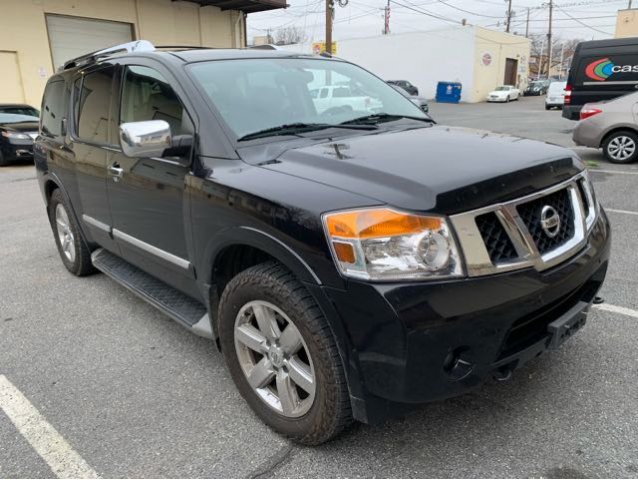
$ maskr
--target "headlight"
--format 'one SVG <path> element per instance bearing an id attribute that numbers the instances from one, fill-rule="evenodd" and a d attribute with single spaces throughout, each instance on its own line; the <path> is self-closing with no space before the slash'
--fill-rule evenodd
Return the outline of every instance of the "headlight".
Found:
<path id="1" fill-rule="evenodd" d="M 29 139 L 30 137 L 26 134 L 15 132 L 2 131 L 1 133 L 3 137 L 11 139 Z"/>
<path id="2" fill-rule="evenodd" d="M 399 212 L 386 208 L 379 208 L 330 213 L 323 216 L 324 225 L 334 259 L 342 275 L 371 280 L 423 279 L 453 277 L 464 275 L 459 254 L 450 228 L 444 218 L 433 216 L 422 216 Z"/>

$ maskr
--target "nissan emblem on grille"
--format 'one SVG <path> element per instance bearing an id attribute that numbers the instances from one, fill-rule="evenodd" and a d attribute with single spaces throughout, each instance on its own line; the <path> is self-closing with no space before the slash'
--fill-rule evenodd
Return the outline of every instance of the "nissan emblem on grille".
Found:
<path id="1" fill-rule="evenodd" d="M 555 209 L 551 206 L 545 204 L 541 211 L 540 223 L 543 230 L 548 237 L 553 238 L 557 236 L 560 231 L 561 223 L 560 217 Z"/>

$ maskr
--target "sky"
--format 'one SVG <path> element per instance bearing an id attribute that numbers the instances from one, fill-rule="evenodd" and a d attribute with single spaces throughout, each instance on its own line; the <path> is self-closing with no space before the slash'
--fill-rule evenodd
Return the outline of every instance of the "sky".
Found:
<path id="1" fill-rule="evenodd" d="M 504 31 L 508 0 L 391 0 L 390 34 L 438 29 L 460 23 L 463 18 L 467 23 Z M 554 35 L 564 38 L 576 38 L 586 40 L 612 38 L 615 28 L 617 10 L 628 7 L 629 0 L 555 0 L 553 28 Z M 325 0 L 288 0 L 288 9 L 248 14 L 248 38 L 250 43 L 253 36 L 271 34 L 288 25 L 294 25 L 304 30 L 310 42 L 324 40 L 325 18 Z M 381 35 L 383 25 L 383 10 L 388 0 L 340 0 L 348 4 L 341 8 L 336 1 L 333 40 Z M 549 12 L 546 0 L 512 0 L 513 19 L 511 31 L 523 35 L 526 27 L 527 9 L 530 8 L 530 34 L 547 34 Z M 634 7 L 638 7 L 638 0 L 634 0 Z"/>

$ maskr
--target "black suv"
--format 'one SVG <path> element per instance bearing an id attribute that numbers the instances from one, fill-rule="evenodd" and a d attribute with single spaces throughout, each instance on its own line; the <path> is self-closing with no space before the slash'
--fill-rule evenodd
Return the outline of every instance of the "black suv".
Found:
<path id="1" fill-rule="evenodd" d="M 463 393 L 492 377 L 507 379 L 515 368 L 563 342 L 585 323 L 587 311 L 604 279 L 610 251 L 610 227 L 580 160 L 570 150 L 524 139 L 435 125 L 419 108 L 379 78 L 350 63 L 337 59 L 266 50 L 160 50 L 143 41 L 70 61 L 48 83 L 44 96 L 42 126 L 35 153 L 40 185 L 61 260 L 71 273 L 81 276 L 100 270 L 192 331 L 217 341 L 239 391 L 262 420 L 278 431 L 306 444 L 318 444 L 336 435 L 352 420 L 375 423 L 412 405 Z M 346 82 L 366 95 L 320 99 L 310 93 L 334 82 Z"/>

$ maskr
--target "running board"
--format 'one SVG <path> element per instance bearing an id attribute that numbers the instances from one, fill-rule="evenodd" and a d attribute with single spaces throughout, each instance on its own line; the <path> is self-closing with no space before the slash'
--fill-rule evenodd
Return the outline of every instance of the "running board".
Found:
<path id="1" fill-rule="evenodd" d="M 206 338 L 213 338 L 210 321 L 206 307 L 196 300 L 188 296 L 104 249 L 100 248 L 92 253 L 91 257 L 93 266 L 135 294 L 196 334 Z"/>

